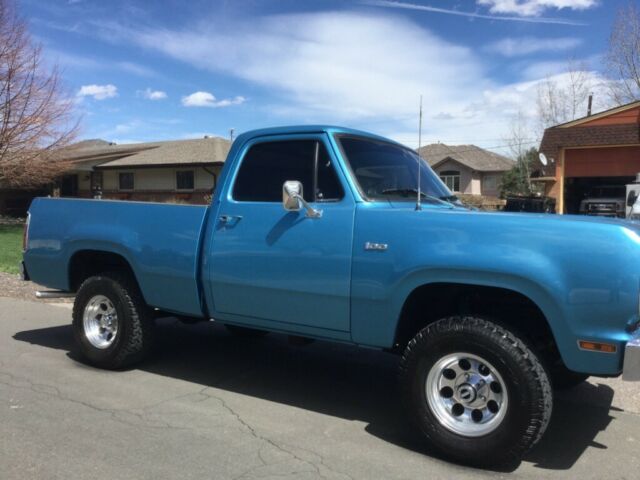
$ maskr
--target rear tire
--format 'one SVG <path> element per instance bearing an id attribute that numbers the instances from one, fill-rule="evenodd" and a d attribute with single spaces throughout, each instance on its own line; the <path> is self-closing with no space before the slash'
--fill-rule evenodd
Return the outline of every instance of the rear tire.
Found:
<path id="1" fill-rule="evenodd" d="M 552 408 L 552 389 L 546 372 L 538 358 L 521 339 L 505 328 L 481 318 L 466 316 L 445 318 L 425 327 L 407 345 L 400 364 L 400 383 L 405 407 L 411 422 L 419 428 L 427 442 L 444 456 L 464 464 L 478 466 L 499 466 L 515 462 L 539 441 L 550 420 Z"/>
<path id="2" fill-rule="evenodd" d="M 91 277 L 84 281 L 78 290 L 73 309 L 73 330 L 76 343 L 82 356 L 92 365 L 107 369 L 118 369 L 132 365 L 144 359 L 150 351 L 153 341 L 154 327 L 152 313 L 144 301 L 136 283 L 130 276 L 119 272 L 111 272 Z"/>

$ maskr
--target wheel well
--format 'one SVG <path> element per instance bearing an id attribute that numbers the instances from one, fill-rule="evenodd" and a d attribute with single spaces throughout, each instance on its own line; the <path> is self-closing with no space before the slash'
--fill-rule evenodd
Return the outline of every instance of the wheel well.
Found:
<path id="1" fill-rule="evenodd" d="M 552 331 L 544 314 L 532 300 L 519 292 L 502 288 L 452 283 L 435 283 L 421 286 L 412 291 L 403 306 L 396 332 L 395 343 L 396 348 L 403 350 L 406 345 L 422 328 L 442 318 L 454 315 L 480 315 L 504 325 L 520 335 L 537 351 L 554 363 L 560 358 Z"/>
<path id="2" fill-rule="evenodd" d="M 69 286 L 71 291 L 77 291 L 83 281 L 92 276 L 109 271 L 116 271 L 129 273 L 135 281 L 135 276 L 131 267 L 126 259 L 121 255 L 111 252 L 91 250 L 85 250 L 74 253 L 69 263 Z"/>

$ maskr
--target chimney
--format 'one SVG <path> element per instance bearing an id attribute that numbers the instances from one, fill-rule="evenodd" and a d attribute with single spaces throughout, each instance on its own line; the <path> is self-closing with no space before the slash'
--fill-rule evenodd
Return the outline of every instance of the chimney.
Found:
<path id="1" fill-rule="evenodd" d="M 587 116 L 591 116 L 592 112 L 592 105 L 593 97 L 593 93 L 591 93 L 588 98 L 588 105 Z"/>

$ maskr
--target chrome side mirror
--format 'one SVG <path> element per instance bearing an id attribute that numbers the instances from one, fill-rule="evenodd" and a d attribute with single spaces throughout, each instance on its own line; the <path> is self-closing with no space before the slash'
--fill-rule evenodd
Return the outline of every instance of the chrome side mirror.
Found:
<path id="1" fill-rule="evenodd" d="M 283 206 L 285 210 L 290 211 L 297 211 L 301 210 L 302 206 L 300 199 L 303 195 L 303 187 L 300 181 L 286 181 L 283 185 Z"/>
<path id="2" fill-rule="evenodd" d="M 304 200 L 303 195 L 303 186 L 301 182 L 293 180 L 283 182 L 283 208 L 287 211 L 299 211 L 304 207 L 306 211 L 306 216 L 310 218 L 320 218 L 322 215 L 322 211 L 315 209 Z"/>

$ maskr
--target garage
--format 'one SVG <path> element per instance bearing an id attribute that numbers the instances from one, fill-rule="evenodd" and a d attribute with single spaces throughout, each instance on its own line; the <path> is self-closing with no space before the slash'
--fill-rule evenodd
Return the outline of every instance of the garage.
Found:
<path id="1" fill-rule="evenodd" d="M 624 216 L 625 185 L 633 182 L 640 171 L 640 102 L 634 102 L 629 104 L 546 129 L 541 143 L 540 150 L 546 160 L 546 165 L 541 165 L 541 176 L 534 181 L 544 182 L 546 195 L 556 199 L 557 213 Z"/>

